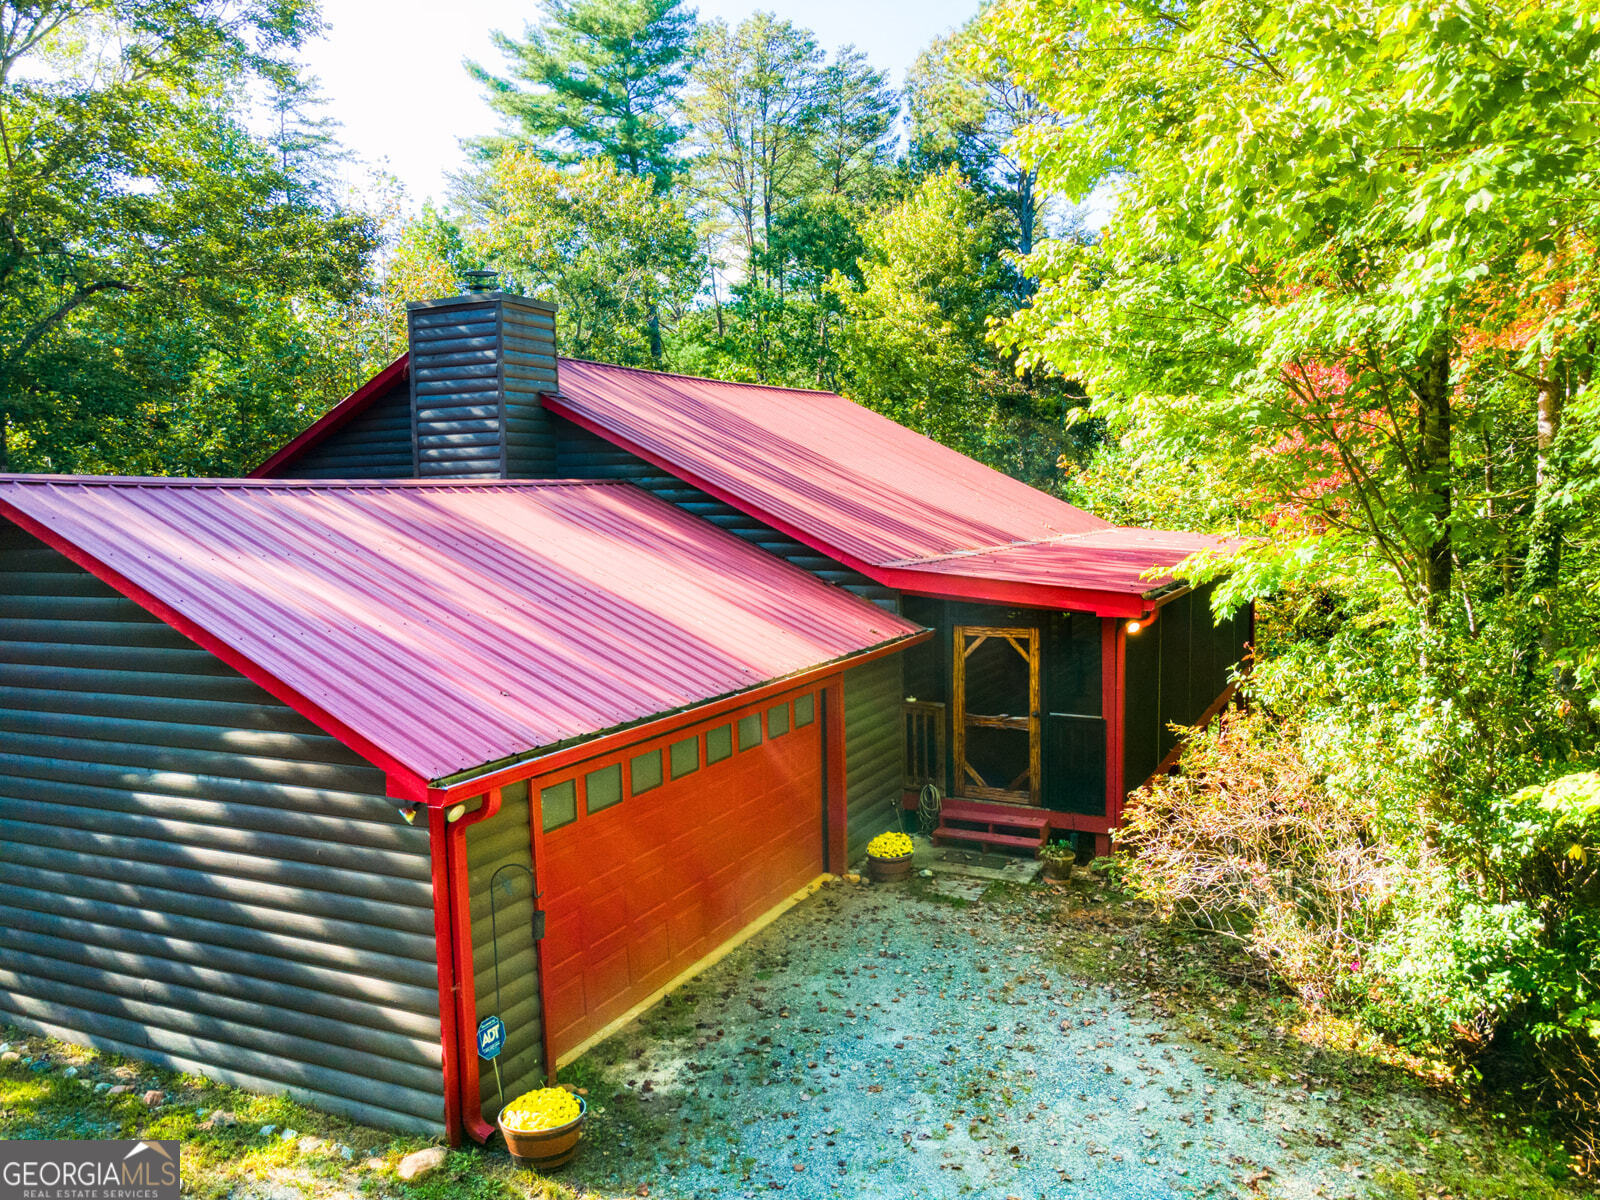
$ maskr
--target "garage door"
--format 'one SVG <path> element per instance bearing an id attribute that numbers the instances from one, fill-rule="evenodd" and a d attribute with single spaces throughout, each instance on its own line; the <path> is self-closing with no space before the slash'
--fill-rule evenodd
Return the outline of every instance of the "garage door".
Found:
<path id="1" fill-rule="evenodd" d="M 806 884 L 824 870 L 824 786 L 821 696 L 815 689 L 794 693 L 564 770 L 540 780 L 531 798 L 541 831 L 539 880 L 547 922 L 543 956 L 551 1049 L 558 1059 Z"/>

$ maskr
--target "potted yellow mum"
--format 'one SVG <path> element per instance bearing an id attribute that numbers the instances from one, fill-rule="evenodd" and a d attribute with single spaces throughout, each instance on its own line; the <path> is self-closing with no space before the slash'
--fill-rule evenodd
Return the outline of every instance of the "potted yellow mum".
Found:
<path id="1" fill-rule="evenodd" d="M 869 843 L 867 849 L 869 874 L 874 881 L 885 882 L 905 878 L 910 871 L 914 847 L 910 836 L 899 832 L 885 832 L 874 837 Z"/>
<path id="2" fill-rule="evenodd" d="M 582 1098 L 560 1087 L 544 1087 L 524 1093 L 502 1109 L 498 1118 L 498 1124 L 514 1163 L 519 1166 L 543 1170 L 563 1165 L 573 1157 L 581 1134 L 587 1107 Z"/>

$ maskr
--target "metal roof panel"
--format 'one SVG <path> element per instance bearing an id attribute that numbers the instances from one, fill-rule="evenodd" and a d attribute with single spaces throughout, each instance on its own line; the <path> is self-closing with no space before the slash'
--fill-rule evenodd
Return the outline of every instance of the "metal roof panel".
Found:
<path id="1" fill-rule="evenodd" d="M 750 688 L 917 634 L 918 627 L 629 485 L 560 481 L 395 481 L 185 480 L 0 476 L 0 502 L 122 577 L 426 780 L 435 780 Z"/>

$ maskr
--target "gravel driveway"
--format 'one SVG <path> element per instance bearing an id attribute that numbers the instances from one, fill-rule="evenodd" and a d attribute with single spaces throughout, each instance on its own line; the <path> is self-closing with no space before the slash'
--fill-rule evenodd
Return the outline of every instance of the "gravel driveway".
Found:
<path id="1" fill-rule="evenodd" d="M 593 1117 L 581 1157 L 559 1177 L 578 1187 L 679 1197 L 752 1197 L 778 1192 L 790 1197 L 1166 1197 L 1194 1195 L 1360 1196 L 1369 1152 L 1323 1094 L 1233 1079 L 1168 1023 L 1132 1012 L 1136 998 L 1072 981 L 1054 949 L 1061 934 L 1048 891 L 1032 888 L 964 906 L 915 882 L 887 886 L 827 885 L 712 969 L 601 1046 L 562 1077 L 586 1085 Z"/>

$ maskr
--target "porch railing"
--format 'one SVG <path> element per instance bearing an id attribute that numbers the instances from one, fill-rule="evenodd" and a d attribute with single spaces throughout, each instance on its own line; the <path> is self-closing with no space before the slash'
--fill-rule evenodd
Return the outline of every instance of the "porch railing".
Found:
<path id="1" fill-rule="evenodd" d="M 946 770 L 946 707 L 944 703 L 907 700 L 903 705 L 905 728 L 905 762 L 904 783 L 907 790 L 917 790 L 930 783 L 938 786 L 945 795 L 949 792 Z"/>

